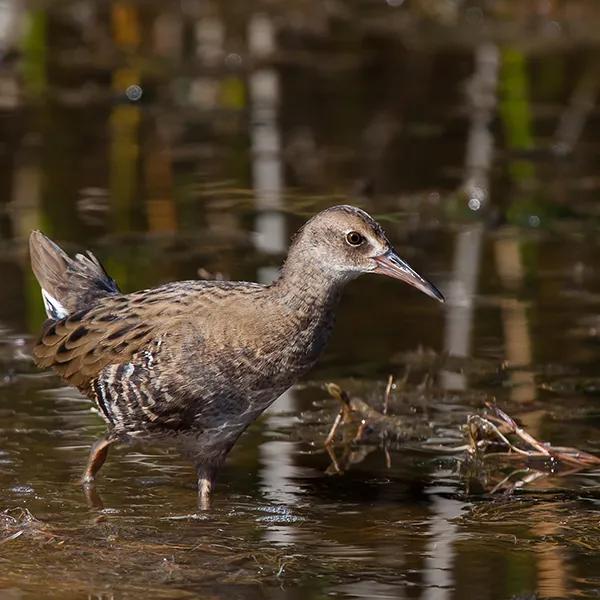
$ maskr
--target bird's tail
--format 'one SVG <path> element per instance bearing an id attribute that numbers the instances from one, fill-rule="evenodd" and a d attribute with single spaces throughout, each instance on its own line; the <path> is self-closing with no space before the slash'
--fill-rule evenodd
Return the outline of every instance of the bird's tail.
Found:
<path id="1" fill-rule="evenodd" d="M 96 257 L 89 251 L 85 255 L 77 254 L 74 259 L 70 257 L 55 243 L 39 231 L 32 231 L 29 242 L 32 269 L 42 289 L 42 294 L 46 311 L 49 318 L 55 320 L 63 319 L 70 314 L 90 307 L 104 297 L 121 293 L 116 284 L 107 273 Z"/>

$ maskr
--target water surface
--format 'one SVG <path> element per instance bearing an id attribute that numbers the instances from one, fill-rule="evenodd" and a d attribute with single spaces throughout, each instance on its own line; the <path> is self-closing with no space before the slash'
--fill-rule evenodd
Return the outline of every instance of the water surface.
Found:
<path id="1" fill-rule="evenodd" d="M 593 2 L 546 3 L 396 2 L 182 3 L 172 7 L 160 2 L 5 2 L 1 13 L 0 132 L 0 597 L 13 598 L 323 598 L 595 598 L 600 588 L 600 491 L 597 472 L 546 476 L 518 485 L 510 495 L 488 493 L 499 472 L 473 468 L 458 457 L 410 445 L 334 447 L 345 472 L 336 474 L 322 444 L 338 407 L 322 388 L 330 380 L 376 406 L 381 406 L 387 376 L 409 374 L 405 389 L 393 393 L 393 409 L 410 424 L 428 424 L 431 444 L 461 445 L 464 420 L 493 398 L 538 438 L 600 454 L 597 365 L 600 354 L 598 207 L 598 9 Z M 380 219 L 403 257 L 447 293 L 444 307 L 394 281 L 366 276 L 347 288 L 332 343 L 311 377 L 285 395 L 244 435 L 221 474 L 211 511 L 197 511 L 193 469 L 171 449 L 149 444 L 113 449 L 94 494 L 85 495 L 78 484 L 90 444 L 103 432 L 103 423 L 84 398 L 33 366 L 28 348 L 45 317 L 39 290 L 27 263 L 28 231 L 38 227 L 72 251 L 91 247 L 126 292 L 208 272 L 235 279 L 271 280 L 294 230 L 315 211 L 339 202 L 358 204 Z"/>

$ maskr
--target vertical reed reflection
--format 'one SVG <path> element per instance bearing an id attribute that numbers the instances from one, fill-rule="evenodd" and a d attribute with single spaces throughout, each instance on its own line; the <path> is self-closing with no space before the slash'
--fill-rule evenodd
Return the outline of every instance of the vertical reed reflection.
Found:
<path id="1" fill-rule="evenodd" d="M 38 283 L 30 269 L 28 252 L 26 242 L 31 231 L 42 228 L 48 231 L 49 223 L 44 222 L 42 207 L 42 171 L 40 160 L 39 149 L 36 144 L 25 139 L 15 155 L 13 165 L 13 172 L 12 195 L 9 206 L 13 237 L 21 241 L 19 260 L 23 270 L 23 295 L 26 307 L 26 320 L 29 331 L 34 331 L 39 328 L 46 318 Z"/>
<path id="2" fill-rule="evenodd" d="M 511 399 L 515 402 L 523 404 L 533 404 L 537 397 L 537 389 L 532 368 L 533 354 L 527 303 L 517 298 L 504 298 L 501 302 L 502 319 L 505 341 L 505 351 L 506 361 L 511 370 L 510 374 L 511 388 Z M 550 505 L 544 513 L 546 518 L 537 518 L 532 525 L 532 532 L 542 540 L 538 545 L 537 565 L 538 577 L 538 591 L 545 597 L 568 597 L 568 563 L 565 559 L 565 551 L 547 539 L 560 533 L 560 522 L 556 506 Z M 495 242 L 495 254 L 498 273 L 504 287 L 514 295 L 523 285 L 525 273 L 517 230 L 508 229 Z M 531 410 L 520 416 L 530 433 L 536 437 L 543 438 L 542 425 L 546 414 L 545 410 Z M 545 486 L 551 486 L 552 482 L 547 482 Z"/>
<path id="3" fill-rule="evenodd" d="M 522 300 L 515 298 L 502 298 L 501 303 L 501 308 L 505 345 L 505 353 L 507 365 L 511 368 L 510 376 L 511 386 L 511 399 L 519 403 L 530 403 L 536 399 L 536 387 L 533 373 L 530 368 L 532 361 L 532 346 L 529 329 L 526 303 Z M 494 249 L 498 274 L 504 288 L 514 293 L 521 287 L 524 277 L 524 270 L 516 231 L 507 230 L 494 242 Z M 534 426 L 533 435 L 540 436 L 539 425 L 529 422 L 529 427 Z"/>
<path id="4" fill-rule="evenodd" d="M 25 7 L 23 3 L 18 0 L 0 0 L 0 58 L 6 56 L 18 43 L 18 36 L 25 23 L 26 17 Z M 0 110 L 15 110 L 20 103 L 20 84 L 18 73 L 11 69 L 2 69 L 0 72 Z"/>
<path id="5" fill-rule="evenodd" d="M 115 220 L 114 227 L 118 232 L 128 231 L 134 228 L 131 220 L 133 203 L 136 196 L 138 185 L 138 174 L 140 150 L 139 145 L 139 134 L 141 119 L 140 108 L 136 105 L 127 103 L 124 99 L 128 86 L 140 84 L 140 73 L 135 67 L 124 64 L 113 70 L 112 79 L 113 94 L 122 101 L 116 103 L 110 118 L 110 193 L 114 208 Z M 112 30 L 116 45 L 125 53 L 132 53 L 139 47 L 141 35 L 138 11 L 136 7 L 125 2 L 115 2 L 112 6 Z"/>
<path id="6" fill-rule="evenodd" d="M 465 165 L 465 176 L 462 189 L 467 199 L 469 209 L 482 212 L 489 200 L 490 188 L 489 180 L 494 151 L 494 140 L 490 128 L 497 106 L 496 92 L 498 79 L 499 51 L 494 45 L 485 43 L 475 48 L 475 71 L 467 89 L 467 98 L 469 106 L 470 124 L 466 146 Z M 462 229 L 457 236 L 453 265 L 453 277 L 448 293 L 448 304 L 444 348 L 449 355 L 460 357 L 470 357 L 474 310 L 473 300 L 476 290 L 481 258 L 482 239 L 484 230 L 482 222 Z M 466 378 L 462 373 L 442 372 L 442 387 L 448 389 L 463 390 L 467 388 Z"/>
<path id="7" fill-rule="evenodd" d="M 467 89 L 467 99 L 470 119 L 465 158 L 465 176 L 462 188 L 471 210 L 482 210 L 488 202 L 490 193 L 490 173 L 494 152 L 494 139 L 490 129 L 497 105 L 496 93 L 498 78 L 499 53 L 494 45 L 485 43 L 475 48 L 475 70 Z M 470 357 L 474 315 L 474 303 L 481 260 L 482 239 L 484 232 L 483 222 L 462 229 L 457 236 L 453 266 L 453 277 L 448 296 L 448 304 L 444 348 L 450 356 Z M 428 599 L 444 599 L 449 597 L 454 584 L 454 566 L 458 528 L 453 519 L 458 516 L 463 504 L 435 494 L 432 498 L 431 539 L 427 554 L 425 576 L 428 584 L 424 597 Z M 442 373 L 441 383 L 443 388 L 451 390 L 466 390 L 469 384 L 463 373 L 446 371 Z M 439 470 L 433 474 L 436 479 L 442 478 L 445 474 Z"/>
<path id="8" fill-rule="evenodd" d="M 144 172 L 147 196 L 147 207 L 148 229 L 153 232 L 176 232 L 178 227 L 176 209 L 173 194 L 174 183 L 173 179 L 171 150 L 169 137 L 161 123 L 156 122 L 149 136 L 144 164 L 145 168 Z"/>
<path id="9" fill-rule="evenodd" d="M 511 400 L 522 405 L 533 405 L 537 398 L 537 389 L 532 364 L 534 360 L 532 336 L 529 319 L 528 304 L 516 296 L 522 289 L 525 281 L 526 271 L 523 259 L 523 244 L 517 228 L 506 227 L 496 239 L 494 246 L 497 272 L 504 288 L 509 292 L 510 296 L 501 300 L 501 310 L 505 343 L 505 358 L 510 370 Z M 530 97 L 529 72 L 527 66 L 527 58 L 521 50 L 506 48 L 502 54 L 502 106 L 501 114 L 508 147 L 514 151 L 525 152 L 534 146 L 534 125 Z M 565 559 L 564 550 L 546 539 L 560 532 L 560 523 L 556 506 L 550 505 L 542 518 L 536 518 L 531 528 L 532 532 L 542 540 L 537 547 L 538 552 L 536 564 L 538 589 L 545 597 L 568 597 L 568 563 Z M 536 176 L 536 166 L 534 162 L 526 158 L 510 160 L 509 171 L 513 187 L 509 213 L 515 219 L 527 214 L 536 204 L 531 194 Z M 543 438 L 542 426 L 546 410 L 530 410 L 520 416 L 522 421 L 532 435 L 538 438 Z"/>
<path id="10" fill-rule="evenodd" d="M 479 223 L 472 226 L 463 228 L 457 235 L 455 245 L 452 273 L 452 280 L 447 292 L 446 326 L 445 330 L 444 349 L 451 356 L 465 358 L 471 355 L 471 342 L 474 314 L 474 297 L 476 292 L 480 263 L 483 225 Z M 441 384 L 444 389 L 453 390 L 466 390 L 468 386 L 465 374 L 458 372 L 443 371 L 441 375 Z"/>
<path id="11" fill-rule="evenodd" d="M 276 48 L 276 34 L 272 18 L 266 14 L 258 13 L 252 16 L 248 24 L 248 39 L 249 53 L 255 66 L 249 77 L 250 122 L 253 186 L 257 214 L 255 222 L 255 246 L 259 252 L 280 257 L 286 250 L 286 227 L 282 199 L 283 180 L 281 158 L 281 148 L 278 115 L 280 89 L 278 71 L 266 63 L 273 58 Z M 294 445 L 286 441 L 265 441 L 260 445 L 261 476 L 267 496 L 271 501 L 283 504 L 294 504 L 297 500 L 295 494 L 285 490 L 290 488 L 295 469 L 293 453 Z M 296 406 L 295 393 L 293 389 L 282 395 L 266 413 L 267 429 L 291 424 Z M 268 529 L 265 540 L 282 543 L 288 543 L 294 540 L 296 528 L 292 525 L 278 525 Z M 277 274 L 276 267 L 260 267 L 257 274 L 258 280 L 263 283 L 269 283 Z"/>
<path id="12" fill-rule="evenodd" d="M 248 25 L 248 43 L 253 62 L 258 66 L 250 73 L 249 82 L 251 143 L 253 184 L 257 214 L 255 225 L 257 249 L 267 254 L 280 255 L 284 253 L 286 246 L 286 229 L 281 196 L 283 181 L 281 159 L 281 143 L 278 125 L 278 109 L 280 92 L 278 74 L 275 68 L 266 64 L 268 60 L 273 58 L 276 47 L 275 32 L 272 20 L 268 15 L 259 13 L 252 16 Z M 259 277 L 262 282 L 272 279 L 276 272 L 270 268 L 259 271 Z"/>

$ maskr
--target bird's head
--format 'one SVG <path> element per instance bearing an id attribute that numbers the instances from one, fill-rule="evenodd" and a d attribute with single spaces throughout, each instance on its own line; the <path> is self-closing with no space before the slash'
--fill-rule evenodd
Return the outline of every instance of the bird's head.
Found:
<path id="1" fill-rule="evenodd" d="M 386 275 L 401 280 L 418 289 L 431 297 L 443 302 L 445 298 L 436 287 L 411 268 L 404 260 L 400 258 L 389 241 L 382 227 L 364 211 L 353 206 L 342 205 L 329 208 L 319 213 L 309 220 L 297 234 L 292 247 L 294 254 L 299 254 L 333 278 L 344 279 L 353 279 L 364 273 L 373 273 Z"/>

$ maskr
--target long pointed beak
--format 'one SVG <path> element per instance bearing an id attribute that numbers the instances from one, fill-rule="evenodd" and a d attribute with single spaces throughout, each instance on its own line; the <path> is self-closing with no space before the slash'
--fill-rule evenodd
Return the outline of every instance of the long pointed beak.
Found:
<path id="1" fill-rule="evenodd" d="M 389 276 L 400 280 L 416 288 L 431 297 L 436 299 L 441 302 L 445 301 L 444 297 L 440 291 L 431 283 L 422 277 L 397 255 L 392 248 L 389 251 L 382 255 L 373 258 L 378 265 L 373 272 Z"/>

